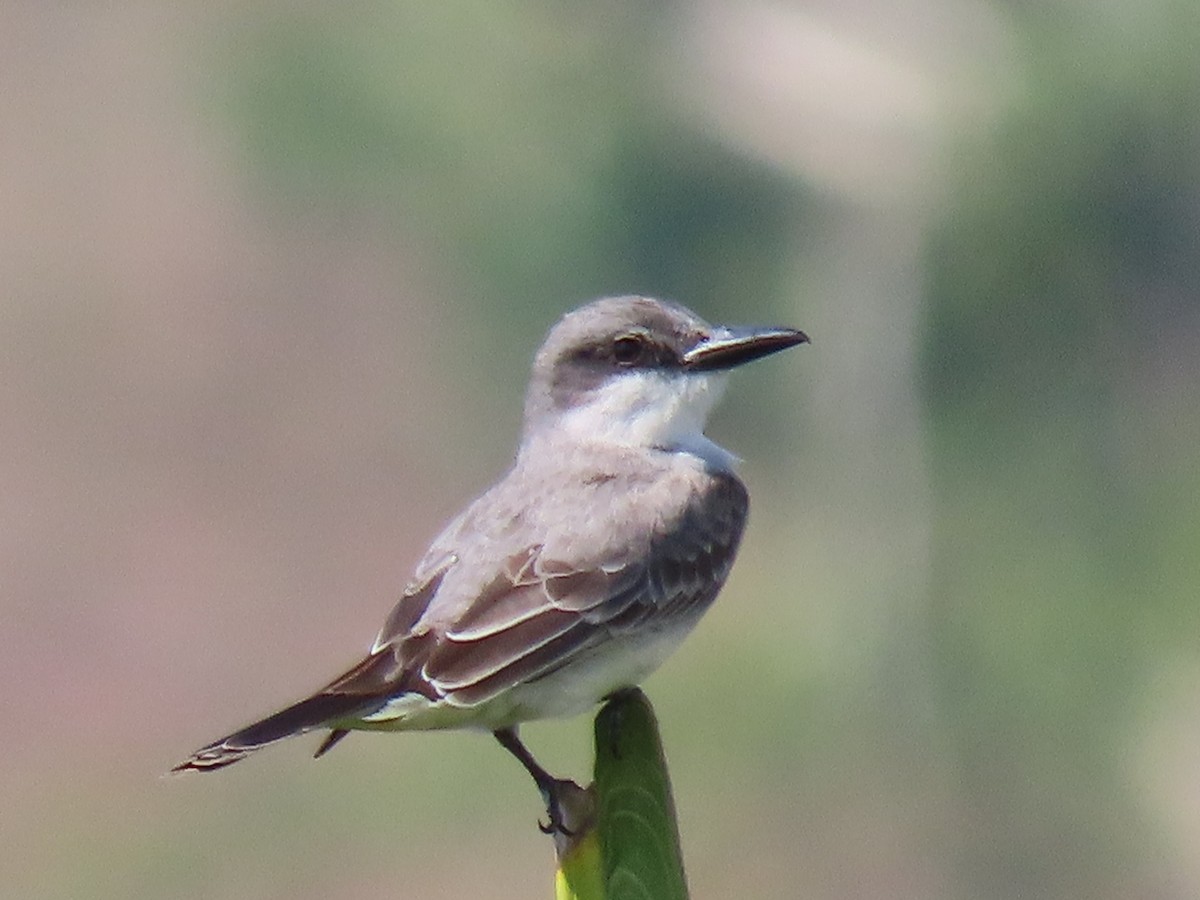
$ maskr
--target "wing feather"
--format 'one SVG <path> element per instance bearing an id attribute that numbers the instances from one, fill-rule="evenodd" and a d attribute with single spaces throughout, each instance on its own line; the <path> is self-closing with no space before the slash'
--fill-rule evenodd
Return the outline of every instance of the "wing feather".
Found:
<path id="1" fill-rule="evenodd" d="M 436 689 L 446 693 L 471 685 L 497 673 L 561 636 L 580 621 L 578 614 L 552 608 L 542 608 L 534 615 L 524 618 L 507 628 L 476 639 L 445 635 L 423 666 L 423 675 Z M 521 591 L 539 591 L 538 587 L 527 587 Z"/>
<path id="2" fill-rule="evenodd" d="M 432 569 L 427 577 L 408 586 L 401 599 L 391 611 L 376 638 L 372 648 L 372 654 L 409 637 L 438 591 L 447 573 L 457 562 L 457 557 L 452 554 L 446 554 L 438 565 Z"/>
<path id="3" fill-rule="evenodd" d="M 581 621 L 576 621 L 572 627 L 546 644 L 519 656 L 502 669 L 486 677 L 451 692 L 447 697 L 453 704 L 461 706 L 473 706 L 485 702 L 517 684 L 536 680 L 560 668 L 590 646 L 599 643 L 601 635 Z"/>
<path id="4" fill-rule="evenodd" d="M 458 706 L 481 703 L 520 683 L 538 679 L 578 659 L 590 649 L 632 629 L 694 615 L 714 599 L 729 570 L 740 539 L 746 511 L 746 491 L 734 477 L 719 478 L 710 492 L 696 497 L 673 527 L 654 538 L 646 555 L 638 563 L 606 561 L 581 568 L 547 555 L 541 546 L 521 552 L 438 640 L 421 668 L 425 680 Z"/>

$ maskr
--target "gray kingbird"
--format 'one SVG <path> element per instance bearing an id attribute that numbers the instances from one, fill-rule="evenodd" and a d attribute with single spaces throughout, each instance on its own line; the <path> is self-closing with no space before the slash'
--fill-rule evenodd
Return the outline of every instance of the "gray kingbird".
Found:
<path id="1" fill-rule="evenodd" d="M 734 472 L 735 458 L 702 433 L 731 368 L 809 340 L 794 328 L 715 328 L 681 306 L 635 295 L 598 300 L 567 314 L 551 329 L 535 359 L 525 404 L 521 442 L 511 471 L 470 505 L 435 539 L 363 660 L 315 694 L 198 750 L 172 771 L 210 771 L 226 766 L 267 745 L 311 730 L 330 729 L 315 755 L 320 757 L 351 730 L 488 729 L 532 774 L 551 814 L 548 830 L 564 831 L 557 796 L 562 784 L 538 765 L 516 735 L 520 722 L 576 714 L 649 676 L 684 637 L 716 597 L 731 567 L 746 522 L 747 490 Z"/>

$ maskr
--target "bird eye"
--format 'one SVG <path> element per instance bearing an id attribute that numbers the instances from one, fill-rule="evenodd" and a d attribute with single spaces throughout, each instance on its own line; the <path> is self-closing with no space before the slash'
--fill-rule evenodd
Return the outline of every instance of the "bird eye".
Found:
<path id="1" fill-rule="evenodd" d="M 612 349 L 613 358 L 619 365 L 630 366 L 636 363 L 643 356 L 644 344 L 641 338 L 635 335 L 625 335 L 615 340 Z"/>

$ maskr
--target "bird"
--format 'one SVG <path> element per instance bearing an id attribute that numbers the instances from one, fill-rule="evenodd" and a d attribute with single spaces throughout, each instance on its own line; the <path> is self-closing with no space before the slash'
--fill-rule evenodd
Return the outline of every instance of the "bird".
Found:
<path id="1" fill-rule="evenodd" d="M 713 602 L 730 572 L 745 527 L 749 493 L 735 470 L 739 459 L 703 434 L 731 369 L 810 340 L 797 329 L 713 326 L 680 304 L 634 295 L 598 299 L 565 314 L 553 325 L 533 360 L 518 450 L 507 474 L 467 506 L 432 542 L 363 659 L 307 698 L 202 747 L 170 771 L 210 772 L 229 766 L 268 745 L 312 731 L 328 730 L 314 756 L 321 757 L 352 731 L 471 729 L 490 731 L 533 777 L 550 815 L 543 831 L 567 833 L 559 797 L 564 783 L 540 766 L 518 737 L 519 725 L 532 720 L 576 715 L 639 683 L 661 664 Z"/>

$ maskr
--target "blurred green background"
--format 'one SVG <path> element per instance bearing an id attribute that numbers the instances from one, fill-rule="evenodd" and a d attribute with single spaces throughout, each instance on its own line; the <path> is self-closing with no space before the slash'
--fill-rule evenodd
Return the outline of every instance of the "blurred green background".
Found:
<path id="1" fill-rule="evenodd" d="M 744 458 L 755 509 L 741 559 L 721 600 L 685 647 L 648 684 L 670 758 L 693 897 L 1185 899 L 1200 896 L 1200 11 L 1194 0 L 862 3 L 473 2 L 436 4 L 202 3 L 0 6 L 0 480 L 1 868 L 6 896 L 29 898 L 549 897 L 552 849 L 533 827 L 540 805 L 523 772 L 484 736 L 356 736 L 316 764 L 302 739 L 213 777 L 158 777 L 195 746 L 318 686 L 363 651 L 430 537 L 457 508 L 502 472 L 513 450 L 527 365 L 547 326 L 565 310 L 602 293 L 641 292 L 678 299 L 712 320 L 802 326 L 814 344 L 738 375 L 710 433 Z M 585 778 L 590 761 L 587 720 L 529 726 L 529 744 L 555 772 Z"/>

